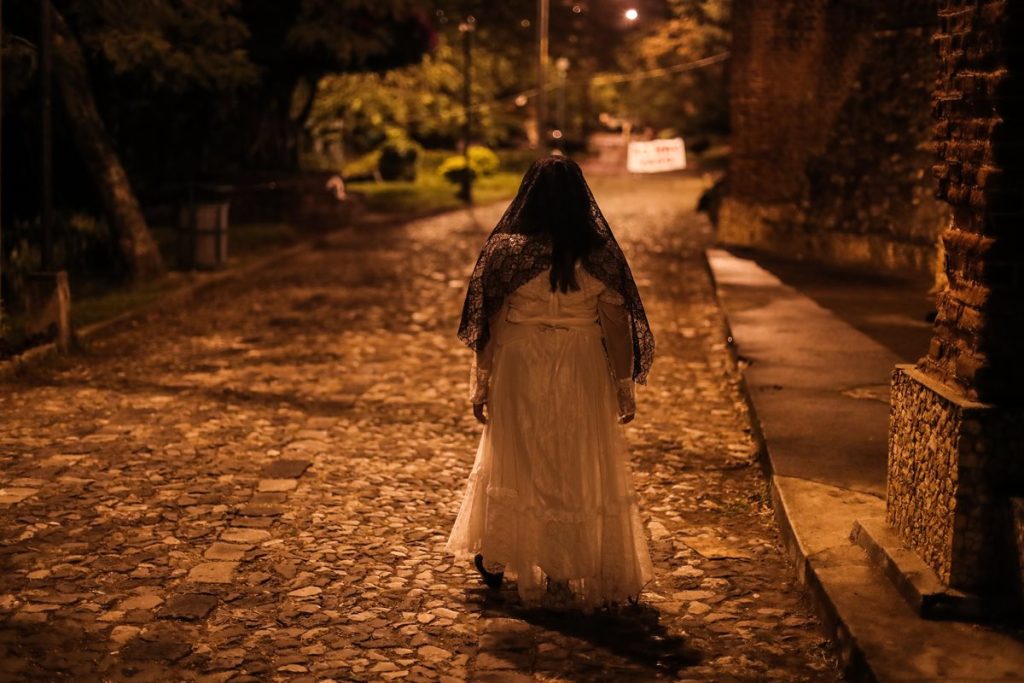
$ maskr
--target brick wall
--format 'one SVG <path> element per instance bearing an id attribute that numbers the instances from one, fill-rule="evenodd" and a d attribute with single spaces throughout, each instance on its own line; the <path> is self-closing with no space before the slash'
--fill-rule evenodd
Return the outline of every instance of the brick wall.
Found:
<path id="1" fill-rule="evenodd" d="M 935 197 L 935 182 L 928 172 L 933 164 L 931 94 L 939 65 L 931 39 L 938 20 L 937 0 L 735 0 L 731 96 L 733 134 L 728 193 L 720 213 L 719 238 L 723 243 L 757 247 L 767 251 L 869 268 L 924 273 L 934 269 L 937 235 L 949 221 L 949 208 Z"/>
<path id="2" fill-rule="evenodd" d="M 1024 53 L 1024 2 L 1007 0 L 941 0 L 939 14 L 941 23 L 934 41 L 942 60 L 934 99 L 935 135 L 939 160 L 934 167 L 940 194 L 953 208 L 953 221 L 942 237 L 945 247 L 948 288 L 939 298 L 936 331 L 927 356 L 918 365 L 926 372 L 962 390 L 971 399 L 1001 403 L 1022 403 L 1024 328 L 1024 135 L 1022 128 Z"/>

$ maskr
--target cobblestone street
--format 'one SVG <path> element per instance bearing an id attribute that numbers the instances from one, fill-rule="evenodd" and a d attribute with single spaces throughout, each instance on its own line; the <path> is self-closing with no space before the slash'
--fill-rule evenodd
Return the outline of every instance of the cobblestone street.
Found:
<path id="1" fill-rule="evenodd" d="M 215 290 L 187 309 L 169 311 L 94 342 L 83 355 L 38 366 L 0 382 L 0 624 L 0 679 L 7 681 L 550 681 L 835 681 L 833 660 L 781 547 L 754 447 L 702 250 L 710 237 L 704 218 L 690 212 L 702 184 L 693 175 L 646 178 L 594 178 L 594 190 L 631 261 L 659 344 L 649 385 L 638 389 L 638 417 L 626 429 L 657 576 L 639 605 L 589 616 L 522 610 L 511 588 L 490 596 L 471 567 L 441 553 L 480 437 L 466 398 L 470 353 L 454 337 L 467 277 L 484 238 L 502 207 L 342 231 L 285 263 Z"/>

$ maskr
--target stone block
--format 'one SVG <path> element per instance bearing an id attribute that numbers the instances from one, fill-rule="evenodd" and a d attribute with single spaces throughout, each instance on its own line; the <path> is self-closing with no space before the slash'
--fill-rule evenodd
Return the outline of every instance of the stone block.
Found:
<path id="1" fill-rule="evenodd" d="M 38 493 L 38 489 L 22 487 L 5 487 L 0 489 L 0 505 L 18 503 Z"/>
<path id="2" fill-rule="evenodd" d="M 218 604 L 218 600 L 215 596 L 201 593 L 189 593 L 170 598 L 160 613 L 160 617 L 169 619 L 194 620 L 204 619 Z"/>
<path id="3" fill-rule="evenodd" d="M 208 562 L 197 565 L 191 569 L 188 575 L 188 580 L 199 583 L 208 583 L 225 584 L 232 583 L 235 571 L 239 562 L 217 561 L 212 562 Z"/>
<path id="4" fill-rule="evenodd" d="M 222 541 L 230 543 L 240 543 L 249 544 L 260 543 L 269 540 L 271 536 L 270 532 L 260 529 L 238 528 L 229 528 L 224 530 L 220 537 Z"/>
<path id="5" fill-rule="evenodd" d="M 71 334 L 70 312 L 71 308 L 71 296 L 67 274 L 64 270 L 50 273 L 31 273 L 26 278 L 26 303 L 27 319 L 25 325 L 25 333 L 29 336 L 44 336 L 55 341 L 58 349 L 62 352 L 67 352 L 70 346 Z"/>
<path id="6" fill-rule="evenodd" d="M 297 485 L 297 480 L 293 478 L 285 478 L 283 479 L 264 479 L 259 481 L 257 491 L 261 493 L 265 493 L 269 492 L 274 493 L 287 492 L 295 489 Z"/>
<path id="7" fill-rule="evenodd" d="M 204 553 L 204 558 L 211 560 L 236 562 L 242 559 L 247 551 L 252 547 L 249 545 L 224 542 L 219 541 L 213 543 Z"/>

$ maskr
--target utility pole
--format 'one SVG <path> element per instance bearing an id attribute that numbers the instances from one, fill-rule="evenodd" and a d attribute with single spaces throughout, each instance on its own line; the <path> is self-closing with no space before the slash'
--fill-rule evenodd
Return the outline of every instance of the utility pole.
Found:
<path id="1" fill-rule="evenodd" d="M 5 312 L 4 307 L 2 287 L 3 264 L 3 242 L 2 238 L 3 234 L 2 201 L 2 147 L 3 103 L 2 93 L 3 91 L 3 73 L 2 58 L 0 58 L 0 337 L 2 337 L 3 332 Z M 0 54 L 2 54 L 3 14 L 3 2 L 0 0 Z"/>
<path id="2" fill-rule="evenodd" d="M 569 59 L 565 57 L 560 57 L 556 62 L 556 66 L 559 76 L 559 94 L 557 114 L 558 122 L 558 140 L 564 152 L 565 146 L 567 121 L 566 116 L 567 84 L 567 74 L 570 64 Z"/>
<path id="3" fill-rule="evenodd" d="M 53 196 L 52 81 L 53 68 L 52 47 L 53 9 L 50 0 L 41 0 L 39 48 L 40 64 L 40 139 L 41 155 L 40 192 L 41 272 L 26 274 L 27 314 L 24 331 L 28 336 L 56 333 L 55 343 L 58 350 L 66 354 L 71 345 L 70 290 L 66 272 L 55 268 L 53 237 Z"/>
<path id="4" fill-rule="evenodd" d="M 547 110 L 547 99 L 546 80 L 549 52 L 548 44 L 549 38 L 549 0 L 538 0 L 538 30 L 537 91 L 537 118 L 538 150 L 542 155 L 546 153 L 548 148 L 548 139 L 546 122 Z"/>
<path id="5" fill-rule="evenodd" d="M 41 165 L 41 198 L 40 217 L 42 236 L 42 256 L 41 271 L 50 273 L 54 268 L 53 256 L 53 182 L 52 147 L 52 8 L 49 0 L 43 0 L 40 4 L 40 111 Z"/>
<path id="6" fill-rule="evenodd" d="M 475 27 L 475 19 L 472 15 L 458 26 L 463 38 L 463 56 L 464 68 L 463 91 L 464 126 L 463 137 L 464 170 L 460 195 L 467 204 L 472 204 L 472 169 L 470 161 L 470 147 L 472 132 L 471 88 L 472 80 L 472 37 Z"/>

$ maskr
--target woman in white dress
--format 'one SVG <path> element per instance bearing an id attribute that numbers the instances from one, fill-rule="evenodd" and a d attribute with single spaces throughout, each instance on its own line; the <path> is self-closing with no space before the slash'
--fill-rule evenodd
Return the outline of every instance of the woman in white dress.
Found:
<path id="1" fill-rule="evenodd" d="M 471 376 L 471 403 L 484 429 L 462 504 L 446 549 L 457 556 L 473 557 L 484 582 L 495 589 L 505 573 L 516 579 L 519 594 L 526 603 L 538 602 L 555 584 L 570 590 L 572 602 L 588 608 L 635 598 L 653 575 L 649 552 L 639 516 L 621 424 L 634 418 L 633 382 L 644 383 L 653 358 L 653 339 L 632 274 L 576 163 L 562 156 L 537 160 L 523 179 L 520 190 L 485 244 L 469 284 L 458 337 L 476 351 Z"/>

